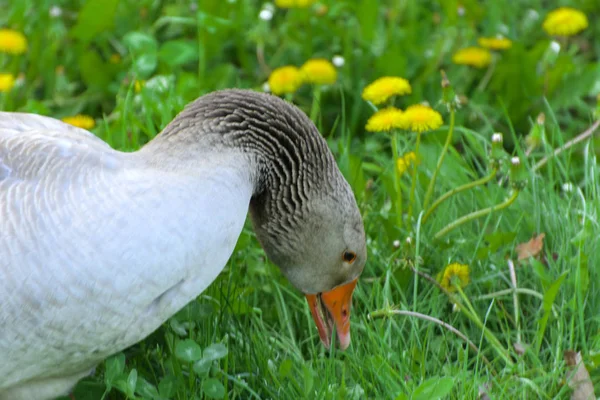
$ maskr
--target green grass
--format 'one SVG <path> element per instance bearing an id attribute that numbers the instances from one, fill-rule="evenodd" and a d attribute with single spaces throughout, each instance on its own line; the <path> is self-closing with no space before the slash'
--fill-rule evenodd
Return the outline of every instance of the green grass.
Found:
<path id="1" fill-rule="evenodd" d="M 192 303 L 144 341 L 100 365 L 94 376 L 78 383 L 76 399 L 133 399 L 270 398 L 293 399 L 431 398 L 476 399 L 484 386 L 491 399 L 569 398 L 571 391 L 565 381 L 564 350 L 580 350 L 598 394 L 600 387 L 600 171 L 597 164 L 597 140 L 586 141 L 551 159 L 546 166 L 534 172 L 534 164 L 591 125 L 600 87 L 600 27 L 592 22 L 583 33 L 563 41 L 558 55 L 549 51 L 551 39 L 540 27 L 546 12 L 562 4 L 578 7 L 594 22 L 600 15 L 598 1 L 463 1 L 464 17 L 456 13 L 459 1 L 322 1 L 329 7 L 326 15 L 318 15 L 314 9 L 277 10 L 271 22 L 259 21 L 260 2 L 206 0 L 193 10 L 187 1 L 0 1 L 0 25 L 23 31 L 30 45 L 24 56 L 0 55 L 0 72 L 22 73 L 21 83 L 8 93 L 0 93 L 0 109 L 34 112 L 59 118 L 83 112 L 97 118 L 95 133 L 116 148 L 132 152 L 153 137 L 190 101 L 204 93 L 229 86 L 261 89 L 269 74 L 257 59 L 257 49 L 263 52 L 267 68 L 301 64 L 311 57 L 344 56 L 337 84 L 323 90 L 316 124 L 329 142 L 343 172 L 352 185 L 364 217 L 370 258 L 355 293 L 352 314 L 352 346 L 345 352 L 323 350 L 304 299 L 265 257 L 248 223 L 234 252 L 221 276 Z M 445 70 L 457 94 L 469 99 L 458 111 L 454 141 L 439 173 L 433 198 L 487 174 L 491 134 L 502 131 L 507 152 L 521 157 L 529 181 L 512 206 L 464 224 L 436 242 L 434 233 L 464 214 L 499 203 L 510 194 L 504 171 L 489 184 L 450 197 L 423 226 L 414 221 L 398 226 L 396 216 L 390 134 L 365 132 L 364 125 L 374 109 L 360 97 L 363 86 L 380 76 L 391 75 L 409 78 L 414 92 L 396 102 L 400 107 L 426 100 L 450 120 L 441 104 L 440 69 Z M 463 289 L 481 326 L 456 309 L 443 291 L 410 268 L 434 277 L 451 261 L 470 265 L 472 282 Z M 499 32 L 514 40 L 513 48 L 498 55 L 493 72 L 451 64 L 452 52 Z M 423 136 L 414 208 L 418 215 L 448 128 L 444 126 Z M 547 234 L 540 259 L 517 262 L 516 246 L 539 233 Z M 546 115 L 544 142 L 527 157 L 525 139 L 540 111 Z M 464 340 L 433 322 L 405 315 L 391 315 L 391 309 L 415 312 L 449 323 L 472 341 L 478 350 L 469 349 Z M 313 91 L 306 85 L 289 98 L 309 114 Z M 399 154 L 414 149 L 414 135 L 400 134 Z M 508 263 L 514 260 L 518 288 L 522 290 L 515 302 Z M 410 175 L 401 176 L 404 210 L 408 207 Z M 62 16 L 52 18 L 48 12 L 53 5 L 61 6 Z M 146 79 L 146 86 L 137 94 L 133 81 Z M 521 356 L 513 347 L 519 340 L 527 349 Z M 369 318 L 378 309 L 386 312 L 385 318 Z M 113 54 L 121 55 L 118 64 L 109 62 Z M 562 189 L 571 182 L 572 192 Z"/>

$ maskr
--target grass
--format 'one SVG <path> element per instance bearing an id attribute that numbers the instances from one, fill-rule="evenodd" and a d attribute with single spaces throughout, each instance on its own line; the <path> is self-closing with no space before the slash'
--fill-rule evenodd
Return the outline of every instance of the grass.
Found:
<path id="1" fill-rule="evenodd" d="M 317 108 L 313 108 L 313 90 L 306 85 L 288 98 L 312 115 L 329 143 L 343 172 L 352 185 L 364 217 L 370 259 L 355 293 L 352 314 L 352 346 L 345 352 L 323 350 L 304 299 L 265 257 L 248 223 L 224 272 L 203 294 L 144 341 L 101 364 L 94 375 L 77 384 L 76 399 L 317 398 L 478 399 L 482 389 L 493 399 L 568 398 L 572 393 L 565 381 L 564 350 L 580 351 L 596 390 L 600 394 L 600 174 L 597 162 L 597 139 L 592 138 L 563 152 L 535 171 L 534 165 L 593 124 L 600 65 L 600 28 L 592 23 L 581 35 L 557 40 L 562 50 L 552 53 L 552 39 L 540 28 L 545 13 L 560 5 L 572 5 L 584 11 L 593 22 L 600 12 L 595 0 L 554 2 L 531 0 L 510 3 L 494 0 L 482 2 L 460 2 L 326 1 L 309 9 L 278 10 L 270 22 L 257 19 L 263 5 L 256 2 L 204 1 L 195 9 L 186 1 L 0 1 L 0 24 L 24 32 L 30 47 L 24 56 L 0 55 L 2 70 L 21 76 L 14 89 L 0 95 L 0 108 L 62 117 L 84 112 L 97 119 L 96 134 L 120 150 L 134 151 L 157 134 L 186 103 L 204 93 L 226 87 L 262 88 L 270 69 L 289 64 L 298 65 L 312 57 L 344 56 L 337 83 L 322 90 Z M 449 115 L 441 105 L 440 69 L 444 69 L 456 93 L 468 99 L 457 112 L 454 137 L 437 177 L 431 202 L 446 192 L 488 175 L 491 134 L 502 131 L 508 153 L 520 156 L 528 182 L 511 206 L 465 223 L 436 241 L 434 235 L 462 215 L 503 202 L 509 195 L 505 170 L 489 183 L 452 196 L 421 225 L 418 217 L 448 129 L 447 124 L 422 136 L 413 208 L 416 219 L 398 224 L 392 153 L 389 133 L 366 133 L 363 126 L 374 109 L 360 98 L 362 88 L 377 77 L 388 75 L 409 78 L 414 93 L 396 101 L 399 107 L 427 100 L 449 121 Z M 451 64 L 451 54 L 459 48 L 475 44 L 478 35 L 492 36 L 499 32 L 514 40 L 512 49 L 496 55 L 493 66 L 482 70 Z M 431 281 L 452 261 L 470 265 L 472 281 L 460 292 L 447 293 Z M 538 258 L 517 262 L 516 245 L 545 232 L 544 248 Z M 529 152 L 525 139 L 540 112 L 546 114 L 541 144 Z M 398 154 L 414 150 L 414 135 L 398 134 Z M 408 205 L 411 181 L 409 173 L 400 176 L 404 211 Z M 55 5 L 63 11 L 57 18 L 49 12 Z M 146 81 L 140 91 L 135 89 L 135 81 Z M 451 325 L 462 337 L 439 322 Z"/>

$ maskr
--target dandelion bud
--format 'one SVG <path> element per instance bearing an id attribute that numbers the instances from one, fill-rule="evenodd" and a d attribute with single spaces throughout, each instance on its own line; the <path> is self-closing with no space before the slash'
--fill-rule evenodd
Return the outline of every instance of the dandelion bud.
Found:
<path id="1" fill-rule="evenodd" d="M 259 18 L 264 21 L 270 21 L 273 17 L 273 11 L 265 8 L 266 9 L 262 9 L 259 14 Z"/>
<path id="2" fill-rule="evenodd" d="M 499 168 L 503 161 L 506 157 L 506 153 L 503 146 L 503 137 L 502 133 L 494 133 L 492 136 L 492 140 L 490 156 L 490 163 L 493 168 Z"/>
<path id="3" fill-rule="evenodd" d="M 343 56 L 339 55 L 335 55 L 332 59 L 333 66 L 340 67 L 344 66 L 345 62 L 345 60 Z"/>
<path id="4" fill-rule="evenodd" d="M 394 240 L 393 243 L 393 247 L 395 248 L 399 248 L 400 246 L 400 241 L 398 240 Z"/>
<path id="5" fill-rule="evenodd" d="M 526 185 L 528 177 L 528 174 L 519 157 L 511 157 L 510 174 L 510 181 L 513 188 L 517 190 L 522 190 Z"/>
<path id="6" fill-rule="evenodd" d="M 545 114 L 543 113 L 538 114 L 538 115 L 536 120 L 537 124 L 542 125 L 545 123 Z"/>
<path id="7" fill-rule="evenodd" d="M 535 123 L 526 137 L 525 140 L 529 150 L 535 149 L 537 147 L 542 143 L 543 138 L 545 134 L 545 125 L 544 127 L 545 119 L 545 113 L 540 113 L 537 118 Z"/>
<path id="8" fill-rule="evenodd" d="M 444 103 L 448 109 L 448 111 L 453 111 L 460 107 L 460 103 L 452 86 L 444 70 L 440 71 L 442 78 L 441 82 L 442 92 L 442 103 Z"/>

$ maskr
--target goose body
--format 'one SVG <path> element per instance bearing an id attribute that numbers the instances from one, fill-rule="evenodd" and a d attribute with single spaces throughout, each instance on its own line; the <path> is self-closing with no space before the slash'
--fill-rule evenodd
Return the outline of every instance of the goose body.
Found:
<path id="1" fill-rule="evenodd" d="M 245 146 L 228 146 L 219 130 L 223 115 L 234 115 L 239 105 L 211 117 L 212 105 L 209 101 L 206 110 L 186 117 L 185 110 L 161 135 L 137 152 L 127 153 L 116 151 L 91 133 L 50 118 L 30 114 L 0 113 L 0 327 L 0 400 L 50 399 L 68 392 L 76 382 L 105 358 L 143 339 L 204 290 L 219 274 L 230 257 L 252 202 L 258 197 L 260 161 Z M 213 98 L 215 102 L 236 100 L 275 101 L 278 107 L 293 107 L 251 92 L 230 91 Z M 320 288 L 310 289 L 296 270 L 286 274 L 301 291 L 316 293 Z M 356 271 L 349 271 L 331 283 L 323 276 L 326 291 L 357 276 Z M 266 225 L 268 208 L 261 204 L 256 207 L 255 227 Z M 193 133 L 199 130 L 210 132 L 196 139 Z M 242 119 L 234 118 L 233 123 L 244 123 Z M 178 137 L 178 130 L 188 134 Z"/>

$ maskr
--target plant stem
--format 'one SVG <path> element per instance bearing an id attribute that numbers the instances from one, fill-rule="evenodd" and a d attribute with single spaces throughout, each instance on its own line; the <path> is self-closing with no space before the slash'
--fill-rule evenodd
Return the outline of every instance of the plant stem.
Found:
<path id="1" fill-rule="evenodd" d="M 433 211 L 446 200 L 455 194 L 472 188 L 478 186 L 485 184 L 492 180 L 497 174 L 497 170 L 495 167 L 488 176 L 479 179 L 460 186 L 453 189 L 447 192 L 436 200 L 432 205 L 425 213 L 423 217 L 422 222 L 424 223 Z"/>
<path id="2" fill-rule="evenodd" d="M 409 199 L 408 218 L 409 224 L 412 224 L 412 214 L 415 198 L 416 180 L 417 176 L 416 171 L 417 169 L 415 164 L 411 170 L 411 186 L 410 190 Z M 417 137 L 415 147 L 415 154 L 418 159 L 419 156 L 419 151 L 421 136 L 421 132 L 417 132 Z"/>
<path id="3" fill-rule="evenodd" d="M 473 212 L 462 217 L 456 220 L 449 224 L 437 233 L 434 235 L 434 239 L 438 239 L 452 230 L 465 223 L 495 211 L 503 209 L 511 205 L 515 201 L 519 194 L 519 190 L 514 190 L 512 194 L 508 199 L 501 203 L 484 209 Z"/>
<path id="4" fill-rule="evenodd" d="M 310 116 L 311 121 L 316 124 L 316 122 L 320 106 L 321 90 L 321 86 L 315 84 L 313 88 L 313 99 L 311 107 Z"/>
<path id="5" fill-rule="evenodd" d="M 394 164 L 393 166 L 394 170 L 394 185 L 396 197 L 395 205 L 396 219 L 397 226 L 401 227 L 403 226 L 402 209 L 402 195 L 400 183 L 400 177 L 397 166 L 397 162 L 399 158 L 397 140 L 397 133 L 398 132 L 394 131 L 392 137 L 392 149 Z"/>
<path id="6" fill-rule="evenodd" d="M 495 370 L 488 359 L 480 353 L 477 347 L 467 336 L 451 325 L 439 319 L 421 313 L 410 311 L 391 309 L 381 309 L 373 312 L 369 314 L 369 318 L 388 317 L 393 315 L 397 315 L 414 317 L 437 324 L 442 327 L 453 333 L 460 338 L 465 341 L 468 345 L 477 355 L 481 356 L 484 362 L 491 370 L 495 375 Z"/>
<path id="7" fill-rule="evenodd" d="M 508 351 L 504 348 L 500 342 L 478 317 L 473 307 L 459 285 L 455 285 L 455 287 L 459 293 L 462 300 L 467 305 L 466 307 L 459 301 L 453 301 L 464 315 L 479 327 L 488 341 L 508 365 L 512 366 L 513 364 L 512 360 Z M 454 295 L 449 298 L 453 299 Z"/>
<path id="8" fill-rule="evenodd" d="M 455 123 L 455 111 L 453 106 L 450 111 L 450 120 L 448 132 L 444 146 L 439 156 L 436 168 L 430 181 L 425 197 L 423 205 L 423 209 L 427 209 L 433 190 L 437 176 L 441 167 L 442 163 L 450 145 L 452 140 L 454 127 Z"/>
<path id="9" fill-rule="evenodd" d="M 600 125 L 600 118 L 591 126 L 585 131 L 580 134 L 560 147 L 554 150 L 553 154 L 545 157 L 535 164 L 532 170 L 536 171 L 545 165 L 550 159 L 554 157 L 578 143 L 593 135 L 593 134 Z"/>

